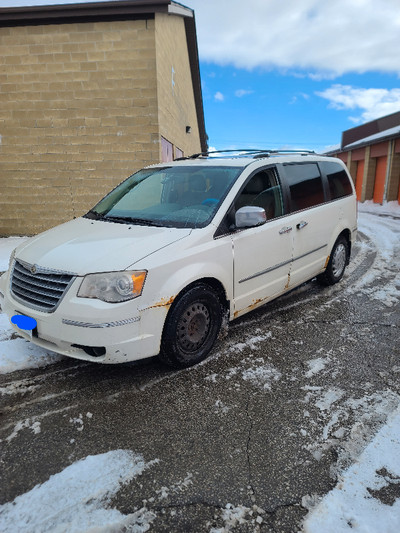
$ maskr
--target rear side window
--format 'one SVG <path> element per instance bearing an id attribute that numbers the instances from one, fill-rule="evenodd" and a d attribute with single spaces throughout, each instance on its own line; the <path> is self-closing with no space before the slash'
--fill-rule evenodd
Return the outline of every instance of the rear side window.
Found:
<path id="1" fill-rule="evenodd" d="M 341 165 L 334 162 L 322 162 L 320 164 L 322 172 L 326 174 L 329 186 L 330 195 L 332 200 L 346 196 L 351 195 L 352 193 L 352 189 L 347 172 L 343 168 Z"/>
<path id="2" fill-rule="evenodd" d="M 306 164 L 299 164 L 285 165 L 285 173 L 290 191 L 292 211 L 300 210 L 312 207 L 321 204 L 325 201 L 323 186 L 319 168 L 316 163 L 308 163 Z"/>

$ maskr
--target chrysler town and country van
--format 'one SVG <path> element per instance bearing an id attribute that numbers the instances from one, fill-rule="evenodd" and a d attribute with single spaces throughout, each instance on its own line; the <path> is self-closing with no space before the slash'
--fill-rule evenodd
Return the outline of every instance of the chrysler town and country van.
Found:
<path id="1" fill-rule="evenodd" d="M 203 360 L 213 347 L 224 319 L 233 320 L 315 277 L 327 284 L 334 284 L 341 280 L 349 260 L 357 229 L 356 200 L 353 184 L 345 166 L 340 160 L 308 152 L 294 153 L 266 151 L 253 151 L 246 154 L 212 157 L 202 154 L 178 161 L 150 166 L 132 175 L 113 190 L 85 215 L 40 234 L 19 246 L 12 254 L 8 271 L 0 278 L 0 304 L 20 335 L 38 345 L 70 357 L 101 363 L 119 363 L 157 355 L 167 364 L 177 367 L 189 366 Z"/>

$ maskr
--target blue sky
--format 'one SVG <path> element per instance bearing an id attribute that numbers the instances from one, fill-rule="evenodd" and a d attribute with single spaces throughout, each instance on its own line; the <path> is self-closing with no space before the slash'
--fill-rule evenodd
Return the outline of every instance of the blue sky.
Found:
<path id="1" fill-rule="evenodd" d="M 249 71 L 228 66 L 221 67 L 202 61 L 201 68 L 204 107 L 209 144 L 217 149 L 230 148 L 285 148 L 290 149 L 305 148 L 321 151 L 332 145 L 340 143 L 342 131 L 364 122 L 363 114 L 366 110 L 359 104 L 344 106 L 340 109 L 328 97 L 327 91 L 335 84 L 339 93 L 344 86 L 356 89 L 379 87 L 388 90 L 400 87 L 399 78 L 395 75 L 374 72 L 362 74 L 346 74 L 335 80 L 334 84 L 330 81 L 315 81 L 307 77 L 300 78 L 294 75 L 281 73 L 277 71 L 266 72 L 261 69 Z M 396 110 L 400 110 L 400 100 Z"/>
<path id="2" fill-rule="evenodd" d="M 207 132 L 210 146 L 217 149 L 251 147 L 323 150 L 340 143 L 342 131 L 374 119 L 400 110 L 400 5 L 398 0 L 246 0 L 187 0 L 186 4 L 195 10 Z"/>
<path id="3" fill-rule="evenodd" d="M 210 148 L 222 149 L 249 148 L 295 149 L 300 148 L 322 151 L 340 143 L 342 131 L 371 120 L 400 110 L 400 0 L 245 0 L 180 0 L 195 11 L 206 126 Z M 71 3 L 75 0 L 0 0 L 0 7 L 23 5 Z"/>

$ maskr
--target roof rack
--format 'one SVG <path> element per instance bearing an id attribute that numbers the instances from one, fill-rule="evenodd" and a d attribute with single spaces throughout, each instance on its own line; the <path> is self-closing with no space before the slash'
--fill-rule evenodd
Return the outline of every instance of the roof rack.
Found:
<path id="1" fill-rule="evenodd" d="M 271 155 L 287 154 L 302 155 L 306 156 L 307 155 L 311 155 L 316 154 L 316 152 L 312 150 L 293 150 L 287 149 L 289 150 L 278 149 L 280 150 L 265 150 L 259 151 L 259 154 L 255 154 L 254 156 L 255 158 L 262 157 L 268 157 Z"/>
<path id="2" fill-rule="evenodd" d="M 277 150 L 245 149 L 237 149 L 235 150 L 232 149 L 228 150 L 221 150 L 207 151 L 194 154 L 193 155 L 179 158 L 176 159 L 176 161 L 182 160 L 195 159 L 211 156 L 215 154 L 219 154 L 234 153 L 240 156 L 252 156 L 255 158 L 259 158 L 268 157 L 272 155 L 286 154 L 290 154 L 307 155 L 315 154 L 315 152 L 311 150 Z"/>

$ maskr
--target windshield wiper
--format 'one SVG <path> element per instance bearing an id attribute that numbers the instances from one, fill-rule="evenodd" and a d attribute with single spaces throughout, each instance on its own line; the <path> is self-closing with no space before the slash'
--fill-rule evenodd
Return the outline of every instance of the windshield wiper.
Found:
<path id="1" fill-rule="evenodd" d="M 134 224 L 138 225 L 151 226 L 161 227 L 164 225 L 160 223 L 152 220 L 138 218 L 130 217 L 107 216 L 104 216 L 103 219 L 107 221 L 109 220 L 109 221 L 128 224 Z"/>
<path id="2" fill-rule="evenodd" d="M 100 220 L 104 219 L 104 215 L 101 214 L 93 210 L 90 210 L 89 212 L 84 215 L 84 217 L 92 219 Z"/>

